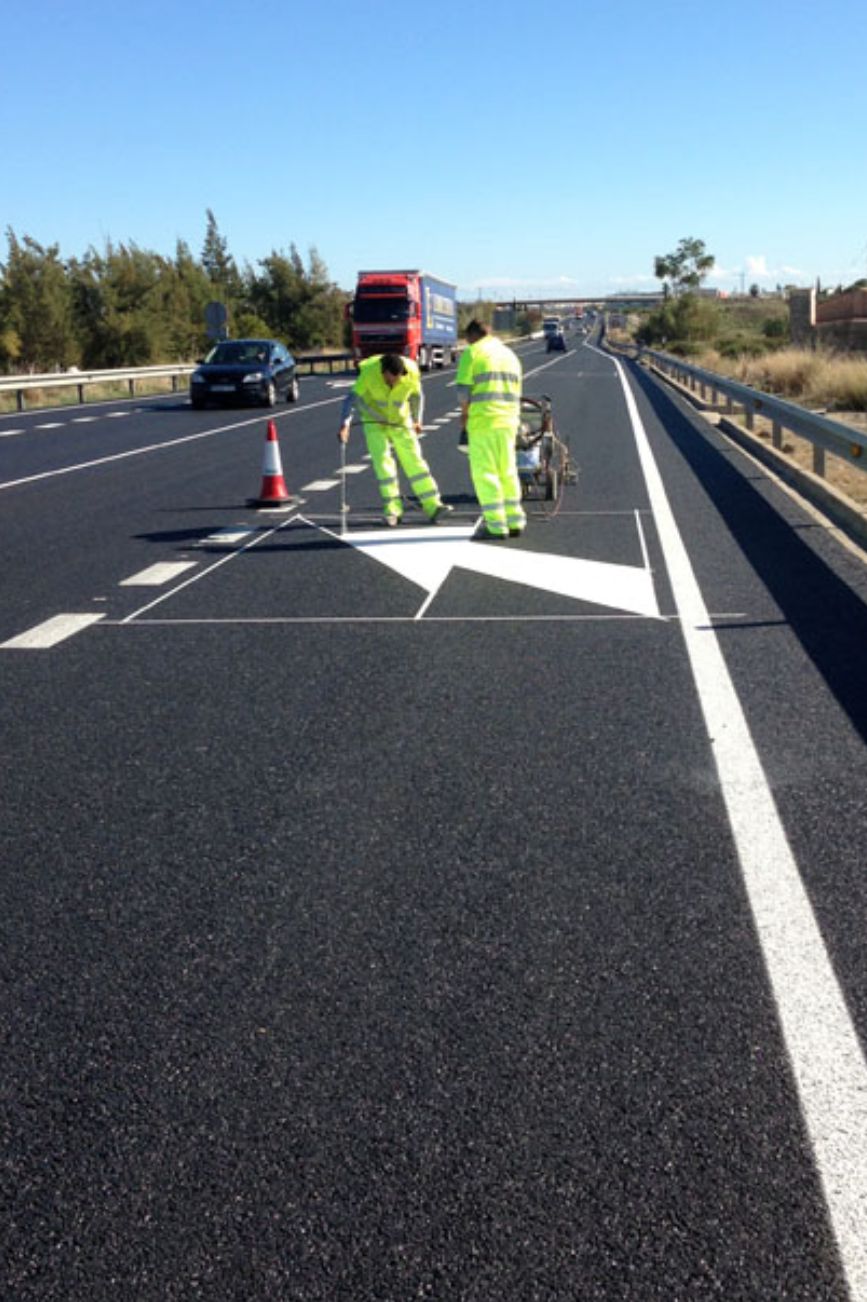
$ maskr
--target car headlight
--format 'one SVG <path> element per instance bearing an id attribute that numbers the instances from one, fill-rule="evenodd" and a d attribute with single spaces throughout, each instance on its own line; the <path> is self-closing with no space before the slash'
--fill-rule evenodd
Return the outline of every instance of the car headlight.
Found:
<path id="1" fill-rule="evenodd" d="M 264 373 L 260 371 L 249 373 L 243 377 L 242 383 L 246 384 L 259 383 L 265 379 Z"/>

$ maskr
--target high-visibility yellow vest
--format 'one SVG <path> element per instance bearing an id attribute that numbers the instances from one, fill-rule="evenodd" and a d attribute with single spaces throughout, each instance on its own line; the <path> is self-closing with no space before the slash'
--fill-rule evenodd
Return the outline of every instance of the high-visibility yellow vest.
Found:
<path id="1" fill-rule="evenodd" d="M 358 377 L 353 387 L 362 421 L 390 426 L 396 425 L 407 427 L 411 422 L 410 397 L 421 392 L 420 372 L 416 363 L 408 358 L 403 359 L 407 371 L 391 389 L 383 377 L 381 365 L 381 355 L 377 355 L 360 362 Z"/>
<path id="2" fill-rule="evenodd" d="M 461 356 L 456 377 L 456 386 L 470 388 L 467 427 L 469 433 L 499 430 L 517 432 L 520 414 L 520 404 L 522 385 L 522 369 L 518 357 L 496 337 L 488 336 L 467 347 Z"/>

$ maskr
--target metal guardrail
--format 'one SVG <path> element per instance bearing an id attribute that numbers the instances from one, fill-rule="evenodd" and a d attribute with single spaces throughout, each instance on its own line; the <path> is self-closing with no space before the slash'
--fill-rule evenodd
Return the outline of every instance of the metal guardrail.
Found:
<path id="1" fill-rule="evenodd" d="M 708 405 L 734 416 L 737 407 L 743 408 L 746 429 L 754 431 L 756 414 L 770 420 L 773 447 L 782 450 L 782 430 L 788 430 L 810 442 L 813 447 L 813 472 L 823 477 L 825 473 L 825 453 L 829 452 L 862 470 L 867 470 L 867 434 L 821 414 L 810 411 L 795 404 L 690 364 L 668 354 L 646 349 L 639 349 L 637 360 L 649 359 L 658 370 L 673 377 Z M 719 401 L 721 395 L 726 399 L 724 404 Z"/>
<path id="2" fill-rule="evenodd" d="M 18 412 L 26 411 L 26 395 L 29 391 L 56 388 L 77 389 L 79 404 L 85 404 L 85 388 L 94 385 L 127 382 L 130 397 L 136 395 L 136 381 L 159 378 L 171 378 L 173 392 L 178 392 L 180 380 L 192 374 L 198 364 L 172 364 L 152 366 L 101 370 L 56 372 L 23 376 L 0 376 L 0 393 L 15 393 Z M 329 353 L 296 355 L 296 363 L 313 371 L 315 365 L 327 364 L 329 373 L 333 373 L 335 362 L 346 366 L 353 357 L 349 350 Z"/>
<path id="3" fill-rule="evenodd" d="M 85 404 L 85 390 L 87 386 L 111 383 L 127 383 L 130 397 L 135 397 L 136 382 L 156 378 L 171 378 L 173 392 L 178 392 L 180 380 L 192 374 L 199 364 L 171 364 L 163 365 L 103 370 L 57 372 L 22 376 L 0 376 L 0 394 L 12 392 L 16 395 L 17 411 L 26 411 L 26 395 L 28 391 L 50 388 L 73 388 L 78 391 L 78 403 Z M 316 366 L 327 365 L 330 375 L 337 363 L 345 370 L 353 360 L 354 355 L 350 350 L 330 352 L 295 354 L 297 366 L 309 368 L 309 374 L 313 373 Z"/>
<path id="4" fill-rule="evenodd" d="M 0 392 L 15 392 L 18 411 L 24 411 L 26 407 L 25 394 L 35 389 L 56 388 L 77 388 L 79 402 L 83 404 L 85 400 L 84 392 L 87 385 L 128 382 L 130 396 L 135 396 L 135 381 L 150 378 L 172 378 L 172 392 L 177 392 L 179 379 L 192 373 L 196 367 L 192 365 L 174 364 L 174 365 L 94 371 L 76 371 L 23 376 L 0 377 Z"/>

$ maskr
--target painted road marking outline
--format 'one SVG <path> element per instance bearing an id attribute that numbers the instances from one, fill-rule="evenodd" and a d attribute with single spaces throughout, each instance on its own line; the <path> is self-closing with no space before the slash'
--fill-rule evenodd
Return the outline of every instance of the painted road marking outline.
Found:
<path id="1" fill-rule="evenodd" d="M 160 596 L 118 622 L 119 625 L 125 626 L 137 620 L 140 616 L 178 593 L 251 549 L 267 538 L 285 528 L 298 517 L 290 515 L 273 527 L 261 530 L 243 546 L 229 553 Z"/>
<path id="2" fill-rule="evenodd" d="M 623 389 L 657 529 L 716 766 L 742 874 L 814 1158 L 852 1302 L 867 1302 L 867 1062 L 789 842 L 677 524 L 632 390 L 619 359 L 608 357 L 616 368 Z"/>
<path id="3" fill-rule="evenodd" d="M 505 548 L 496 543 L 474 540 L 481 520 L 477 517 L 470 525 L 416 527 L 401 534 L 381 529 L 340 534 L 312 523 L 308 518 L 300 514 L 299 521 L 359 551 L 402 576 L 425 592 L 425 599 L 414 617 L 421 620 L 454 568 L 491 577 L 529 588 L 657 619 L 661 618 L 639 521 L 638 527 L 644 565 L 639 567 L 516 548 Z"/>

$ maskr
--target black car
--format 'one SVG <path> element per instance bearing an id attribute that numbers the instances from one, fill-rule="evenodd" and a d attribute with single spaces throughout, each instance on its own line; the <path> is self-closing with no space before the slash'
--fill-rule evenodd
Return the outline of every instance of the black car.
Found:
<path id="1" fill-rule="evenodd" d="M 297 400 L 300 393 L 295 359 L 282 343 L 267 339 L 234 339 L 218 342 L 190 378 L 190 404 L 197 409 L 203 408 L 208 401 L 244 403 L 250 402 L 272 407 L 281 397 L 292 403 Z"/>
<path id="2" fill-rule="evenodd" d="M 566 351 L 566 344 L 565 335 L 561 329 L 546 335 L 546 352 L 557 351 Z"/>

